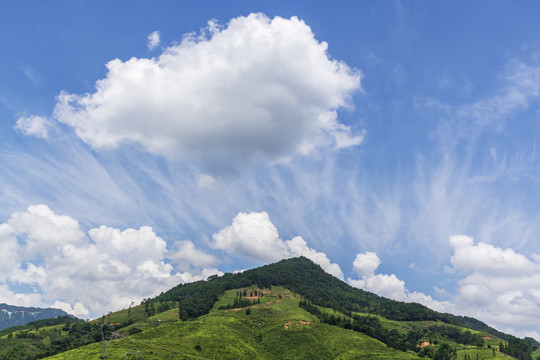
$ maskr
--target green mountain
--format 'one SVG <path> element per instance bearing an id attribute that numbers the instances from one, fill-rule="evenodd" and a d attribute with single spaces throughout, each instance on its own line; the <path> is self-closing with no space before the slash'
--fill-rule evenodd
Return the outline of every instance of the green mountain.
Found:
<path id="1" fill-rule="evenodd" d="M 68 315 L 65 311 L 59 309 L 49 308 L 21 307 L 0 303 L 0 330 L 14 326 L 23 325 L 30 322 L 38 320 Z"/>
<path id="2" fill-rule="evenodd" d="M 421 358 L 444 359 L 532 359 L 539 344 L 531 339 L 518 339 L 502 333 L 475 319 L 439 313 L 420 305 L 394 301 L 352 287 L 325 272 L 317 265 L 304 257 L 285 260 L 241 273 L 211 276 L 208 280 L 179 285 L 134 307 L 106 315 L 93 321 L 0 331 L 0 359 L 36 359 L 51 355 L 48 359 L 417 359 Z"/>

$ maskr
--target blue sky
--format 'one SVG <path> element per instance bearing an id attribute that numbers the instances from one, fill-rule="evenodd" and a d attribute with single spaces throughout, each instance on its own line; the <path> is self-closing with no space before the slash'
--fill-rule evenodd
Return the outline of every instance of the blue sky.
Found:
<path id="1" fill-rule="evenodd" d="M 536 150 L 540 111 L 540 47 L 537 2 L 480 1 L 474 2 L 306 2 L 219 1 L 107 2 L 1 2 L 0 7 L 1 52 L 0 63 L 0 245 L 0 302 L 24 305 L 57 306 L 83 317 L 94 317 L 158 293 L 178 283 L 207 277 L 211 274 L 246 269 L 286 257 L 302 255 L 310 257 L 330 273 L 358 287 L 403 301 L 418 301 L 437 310 L 473 316 L 503 331 L 540 338 L 540 268 L 538 196 L 540 173 Z"/>

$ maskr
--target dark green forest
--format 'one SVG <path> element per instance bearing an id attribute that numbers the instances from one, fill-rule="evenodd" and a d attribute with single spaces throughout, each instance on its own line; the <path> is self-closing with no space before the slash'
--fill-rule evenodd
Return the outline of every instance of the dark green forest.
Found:
<path id="1" fill-rule="evenodd" d="M 404 321 L 441 321 L 445 323 L 464 326 L 470 329 L 500 333 L 502 339 L 508 339 L 508 335 L 502 333 L 475 319 L 440 313 L 416 303 L 408 303 L 391 300 L 363 290 L 355 288 L 327 273 L 318 265 L 304 257 L 282 260 L 282 261 L 236 274 L 227 273 L 220 277 L 214 277 L 209 281 L 201 281 L 179 285 L 153 299 L 160 302 L 169 301 L 180 302 L 181 319 L 195 318 L 208 313 L 221 294 L 228 290 L 256 285 L 261 288 L 271 288 L 271 286 L 282 286 L 300 295 L 315 305 L 338 310 L 344 312 L 357 312 L 375 314 L 391 320 Z"/>

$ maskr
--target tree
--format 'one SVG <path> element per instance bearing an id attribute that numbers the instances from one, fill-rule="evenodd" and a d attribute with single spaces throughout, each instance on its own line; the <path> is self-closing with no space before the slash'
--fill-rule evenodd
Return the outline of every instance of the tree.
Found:
<path id="1" fill-rule="evenodd" d="M 433 356 L 433 360 L 450 360 L 456 357 L 458 355 L 457 354 L 456 350 L 446 343 L 444 343 L 440 345 L 440 346 L 435 352 Z"/>
<path id="2" fill-rule="evenodd" d="M 132 301 L 129 306 L 128 309 L 128 317 L 130 317 L 131 313 L 131 308 L 134 304 L 134 301 Z"/>

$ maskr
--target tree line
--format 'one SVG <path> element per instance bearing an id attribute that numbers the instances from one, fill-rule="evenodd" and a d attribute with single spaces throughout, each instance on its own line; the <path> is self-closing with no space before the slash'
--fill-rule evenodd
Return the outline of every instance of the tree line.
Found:
<path id="1" fill-rule="evenodd" d="M 349 313 L 344 316 L 326 313 L 322 311 L 310 301 L 302 298 L 298 305 L 319 318 L 321 322 L 351 330 L 361 332 L 382 342 L 388 346 L 397 350 L 404 351 L 410 350 L 425 356 L 434 357 L 438 350 L 433 352 L 428 349 L 424 350 L 419 347 L 419 343 L 421 339 L 439 339 L 444 338 L 465 345 L 471 345 L 481 347 L 484 345 L 484 340 L 478 334 L 473 334 L 469 331 L 461 331 L 455 327 L 449 326 L 436 325 L 425 328 L 418 328 L 410 329 L 405 333 L 400 333 L 395 329 L 390 330 L 384 327 L 379 319 L 374 316 L 367 316 Z M 449 353 L 445 346 L 440 352 Z M 442 356 L 440 353 L 437 358 Z"/>
<path id="2" fill-rule="evenodd" d="M 208 313 L 220 296 L 228 290 L 256 286 L 260 288 L 271 288 L 272 285 L 284 287 L 311 300 L 314 304 L 325 307 L 336 307 L 353 312 L 373 313 L 392 320 L 407 321 L 442 321 L 448 323 L 455 323 L 454 315 L 438 313 L 420 304 L 399 302 L 381 297 L 375 294 L 354 288 L 324 271 L 321 267 L 303 256 L 298 258 L 289 259 L 236 274 L 227 273 L 217 278 L 213 276 L 211 281 L 201 281 L 185 284 L 181 284 L 155 297 L 155 301 L 163 302 L 170 301 L 180 302 L 180 308 L 184 320 L 194 318 Z"/>
<path id="3" fill-rule="evenodd" d="M 101 324 L 75 320 L 70 317 L 61 317 L 65 322 L 63 327 L 59 327 L 52 329 L 44 329 L 40 330 L 41 327 L 56 325 L 58 320 L 48 319 L 45 321 L 34 322 L 34 324 L 23 330 L 13 330 L 9 332 L 6 339 L 0 339 L 0 360 L 35 360 L 50 356 L 86 345 L 93 343 L 102 341 L 102 328 Z M 128 321 L 117 326 L 120 328 L 127 326 L 132 322 Z M 19 339 L 24 341 L 13 342 L 12 339 Z"/>
<path id="4" fill-rule="evenodd" d="M 500 352 L 511 356 L 517 359 L 522 360 L 532 360 L 532 352 L 534 349 L 529 342 L 525 339 L 521 339 L 514 337 L 510 337 L 507 342 L 501 342 L 499 345 L 499 350 Z"/>

